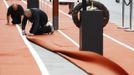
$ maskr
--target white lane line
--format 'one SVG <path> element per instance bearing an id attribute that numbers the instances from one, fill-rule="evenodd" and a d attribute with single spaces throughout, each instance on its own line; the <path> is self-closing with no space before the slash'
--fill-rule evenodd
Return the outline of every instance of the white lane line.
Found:
<path id="1" fill-rule="evenodd" d="M 66 38 L 72 42 L 75 46 L 79 47 L 79 44 L 77 43 L 67 35 L 60 30 L 57 31 L 60 33 Z M 22 0 L 25 4 L 27 3 L 23 0 Z M 53 6 L 49 5 L 47 6 L 51 7 Z M 44 2 L 40 0 L 40 1 L 44 3 Z M 47 5 L 46 2 L 45 4 Z M 50 22 L 49 21 L 49 23 L 50 23 Z M 52 23 L 51 22 L 51 24 L 52 24 Z"/>
<path id="2" fill-rule="evenodd" d="M 5 0 L 2 1 L 5 3 L 5 4 L 8 9 L 9 6 Z"/>
<path id="3" fill-rule="evenodd" d="M 21 27 L 20 29 L 19 25 L 16 25 L 16 27 L 18 30 L 20 34 L 20 35 L 24 41 L 24 42 L 28 48 L 36 62 L 41 72 L 41 75 L 50 75 L 47 70 L 43 62 L 35 50 L 27 39 L 25 35 L 24 37 L 21 32 L 22 32 Z M 4 0 L 3 0 L 7 8 L 9 7 L 6 1 Z"/>
<path id="4" fill-rule="evenodd" d="M 23 3 L 27 4 L 27 2 L 23 0 L 21 0 Z"/>
<path id="5" fill-rule="evenodd" d="M 104 36 L 109 39 L 116 43 L 121 45 L 133 51 L 134 51 L 134 48 L 116 39 L 104 33 L 103 36 Z M 76 45 L 77 45 L 78 48 L 79 46 L 79 44 L 74 41 L 72 41 L 72 39 L 64 33 L 63 32 L 59 30 L 62 35 L 64 36 Z M 72 17 L 63 11 L 61 10 L 59 10 L 59 12 L 65 15 L 70 18 L 72 18 Z M 50 7 L 51 9 L 52 7 L 52 5 L 48 4 L 49 3 L 43 2 Z"/>
<path id="6" fill-rule="evenodd" d="M 65 38 L 72 42 L 75 46 L 80 47 L 78 43 L 76 42 L 71 38 L 63 32 L 60 30 L 57 31 L 62 34 Z M 67 14 L 60 10 L 59 11 L 59 12 L 71 18 L 71 16 Z M 52 8 L 52 6 L 45 2 L 40 0 L 40 1 L 51 8 Z"/>
<path id="7" fill-rule="evenodd" d="M 79 47 L 79 44 L 77 43 L 72 39 L 60 30 L 57 31 L 60 33 L 66 38 L 72 42 L 75 46 Z"/>
<path id="8" fill-rule="evenodd" d="M 127 48 L 131 50 L 134 51 L 134 48 L 104 33 L 103 36 L 124 47 Z M 64 11 L 61 10 L 58 11 L 61 13 L 67 16 L 67 17 L 72 18 L 71 16 L 66 13 Z M 43 0 L 44 4 L 45 4 L 51 8 L 52 8 L 52 5 L 51 5 L 45 2 Z M 68 39 L 69 38 L 71 39 L 70 37 L 66 35 L 65 33 L 64 34 L 66 35 L 65 37 Z M 75 42 L 75 44 L 77 44 L 78 46 L 77 47 L 80 45 L 76 42 L 74 41 L 73 42 Z M 58 30 L 63 33 L 62 31 Z M 72 42 L 71 40 L 70 41 Z M 63 34 L 62 34 L 64 36 Z M 66 37 L 67 36 L 67 37 Z"/>
<path id="9" fill-rule="evenodd" d="M 62 34 L 65 38 L 72 42 L 75 46 L 79 47 L 79 44 L 77 43 L 72 39 L 60 30 L 57 31 Z M 50 25 L 52 25 L 52 22 L 49 22 Z"/>
<path id="10" fill-rule="evenodd" d="M 72 17 L 64 12 L 65 11 L 59 10 L 59 12 L 65 15 L 70 18 L 72 18 Z M 52 8 L 52 5 L 51 5 L 46 2 L 40 0 L 40 1 L 51 8 Z"/>
<path id="11" fill-rule="evenodd" d="M 134 48 L 122 42 L 117 40 L 110 36 L 105 34 L 102 34 L 109 39 L 110 39 L 116 43 L 117 43 L 133 51 L 134 51 Z"/>
<path id="12" fill-rule="evenodd" d="M 17 28 L 22 38 L 29 49 L 29 50 L 34 58 L 41 72 L 41 75 L 51 75 L 47 72 L 49 71 L 47 70 L 45 65 L 36 51 L 32 46 L 28 40 L 27 40 L 26 36 L 22 35 L 22 31 L 19 26 L 20 25 L 16 25 Z"/>

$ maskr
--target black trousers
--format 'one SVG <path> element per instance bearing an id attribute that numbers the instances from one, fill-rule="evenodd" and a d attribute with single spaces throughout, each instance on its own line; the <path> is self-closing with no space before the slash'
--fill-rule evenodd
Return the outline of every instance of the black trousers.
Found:
<path id="1" fill-rule="evenodd" d="M 34 33 L 33 33 L 34 29 L 33 26 L 30 30 L 30 34 L 31 33 L 36 35 L 38 35 L 51 32 L 51 27 L 49 26 L 40 26 L 36 29 L 38 30 Z"/>
<path id="2" fill-rule="evenodd" d="M 15 24 L 20 24 L 21 22 L 21 16 L 11 16 L 12 20 L 12 23 Z"/>

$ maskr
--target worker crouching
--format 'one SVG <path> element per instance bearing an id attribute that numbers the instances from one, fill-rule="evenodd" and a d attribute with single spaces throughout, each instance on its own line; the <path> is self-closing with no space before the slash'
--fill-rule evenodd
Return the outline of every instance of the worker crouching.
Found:
<path id="1" fill-rule="evenodd" d="M 48 18 L 46 13 L 41 10 L 37 8 L 32 8 L 30 9 L 26 9 L 24 12 L 24 17 L 22 23 L 22 34 L 25 35 L 26 35 L 25 31 L 26 23 L 27 25 L 27 20 L 29 20 L 32 24 L 30 31 L 31 32 L 27 35 L 38 35 L 47 33 L 50 34 L 48 33 L 52 34 L 54 31 L 54 29 L 52 25 L 47 25 L 48 21 Z"/>

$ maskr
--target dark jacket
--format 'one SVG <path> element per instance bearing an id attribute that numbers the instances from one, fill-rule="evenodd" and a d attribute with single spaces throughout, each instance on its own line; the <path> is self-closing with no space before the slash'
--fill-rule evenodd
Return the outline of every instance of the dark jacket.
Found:
<path id="1" fill-rule="evenodd" d="M 44 27 L 47 23 L 48 22 L 48 18 L 46 14 L 46 13 L 41 10 L 37 8 L 32 8 L 30 9 L 32 13 L 32 16 L 29 18 L 27 18 L 25 15 L 22 22 L 22 30 L 25 30 L 26 24 L 28 19 L 32 24 L 33 22 L 32 27 L 30 31 L 30 33 L 36 33 L 40 27 Z"/>
<path id="2" fill-rule="evenodd" d="M 10 16 L 13 17 L 21 17 L 23 15 L 24 11 L 22 6 L 20 5 L 18 5 L 18 7 L 17 11 L 14 11 L 13 9 L 13 5 L 12 5 L 8 8 L 7 15 L 8 16 L 12 15 Z"/>

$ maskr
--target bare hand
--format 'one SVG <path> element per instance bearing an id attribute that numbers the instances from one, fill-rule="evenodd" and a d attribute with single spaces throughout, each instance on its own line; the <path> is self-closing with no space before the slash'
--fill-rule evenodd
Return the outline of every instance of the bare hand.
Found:
<path id="1" fill-rule="evenodd" d="M 28 33 L 27 36 L 33 36 L 35 34 Z"/>
<path id="2" fill-rule="evenodd" d="M 22 35 L 26 35 L 25 30 L 22 30 Z"/>

